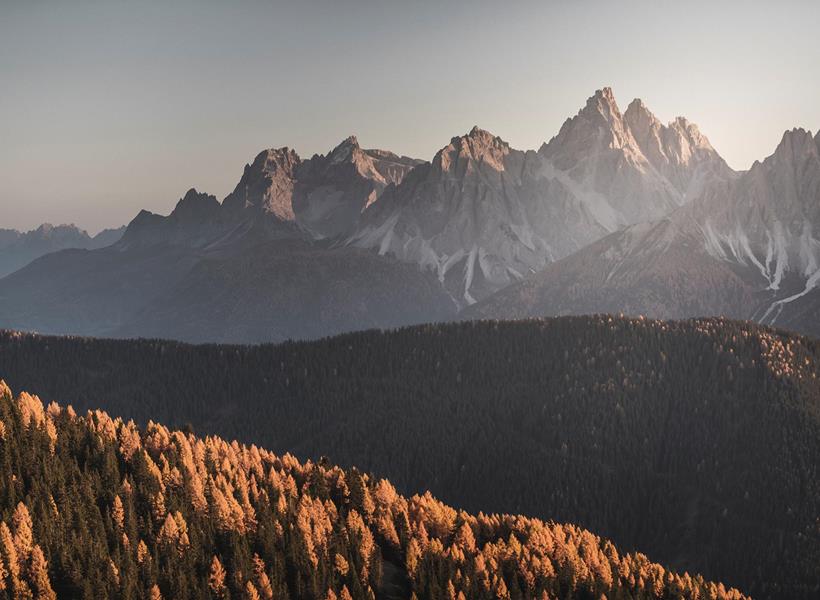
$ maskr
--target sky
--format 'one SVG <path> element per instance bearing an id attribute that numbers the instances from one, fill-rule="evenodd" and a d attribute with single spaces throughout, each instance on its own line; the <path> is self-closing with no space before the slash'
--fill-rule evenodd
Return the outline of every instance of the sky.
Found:
<path id="1" fill-rule="evenodd" d="M 92 232 L 128 223 L 142 207 L 166 215 L 190 186 L 223 198 L 237 183 L 245 165 L 263 148 L 289 146 L 304 157 L 325 152 L 353 133 L 363 145 L 428 159 L 451 138 L 479 125 L 521 149 L 538 148 L 601 87 L 611 86 L 622 110 L 637 96 L 664 122 L 682 114 L 697 124 L 733 168 L 744 169 L 773 152 L 784 131 L 798 125 L 816 132 L 820 124 L 820 3 L 813 1 L 731 2 L 455 1 L 336 1 L 253 2 L 167 1 L 157 2 L 0 0 L 0 227 L 31 229 L 43 222 L 74 223 Z"/>

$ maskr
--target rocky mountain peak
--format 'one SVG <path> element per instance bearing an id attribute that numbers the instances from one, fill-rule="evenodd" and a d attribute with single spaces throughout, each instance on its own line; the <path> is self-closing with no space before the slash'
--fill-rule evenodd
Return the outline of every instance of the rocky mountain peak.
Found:
<path id="1" fill-rule="evenodd" d="M 729 176 L 731 171 L 695 124 L 680 116 L 665 126 L 646 106 L 640 99 L 634 99 L 624 114 L 624 122 L 641 152 L 655 169 L 665 177 L 682 193 L 686 193 L 695 176 L 694 171 L 702 166 L 721 176 Z"/>
<path id="2" fill-rule="evenodd" d="M 602 117 L 605 122 L 612 124 L 619 124 L 622 119 L 622 115 L 615 99 L 612 89 L 608 86 L 598 90 L 588 99 L 584 108 L 579 111 L 578 116 L 581 116 L 599 123 Z"/>
<path id="3" fill-rule="evenodd" d="M 652 113 L 641 99 L 635 98 L 628 106 L 623 115 L 624 120 L 635 135 L 640 132 L 660 129 L 662 125 L 659 119 Z"/>
<path id="4" fill-rule="evenodd" d="M 264 150 L 257 156 L 250 168 L 251 171 L 260 171 L 266 175 L 271 176 L 281 171 L 287 174 L 292 172 L 296 165 L 302 161 L 295 151 L 287 147 L 281 147 Z"/>
<path id="5" fill-rule="evenodd" d="M 351 135 L 336 146 L 329 155 L 330 162 L 334 164 L 354 160 L 359 157 L 355 155 L 362 155 L 361 150 L 356 135 Z"/>
<path id="6" fill-rule="evenodd" d="M 750 171 L 760 174 L 767 173 L 766 177 L 774 176 L 784 180 L 793 180 L 797 182 L 807 182 L 811 180 L 820 180 L 820 149 L 810 131 L 797 126 L 796 128 L 785 131 L 775 151 L 762 162 L 755 162 Z"/>
<path id="7" fill-rule="evenodd" d="M 195 188 L 191 188 L 186 193 L 179 201 L 170 215 L 181 222 L 201 222 L 217 216 L 220 209 L 220 204 L 215 196 L 204 193 L 199 193 Z"/>
<path id="8" fill-rule="evenodd" d="M 54 225 L 50 223 L 43 223 L 35 229 L 24 234 L 24 237 L 34 238 L 42 240 L 54 239 L 69 240 L 86 240 L 91 238 L 86 231 L 81 229 L 73 224 L 66 224 Z"/>
<path id="9" fill-rule="evenodd" d="M 586 102 L 585 106 L 578 112 L 576 116 L 566 120 L 557 134 L 548 143 L 543 145 L 540 151 L 545 157 L 556 162 L 556 166 L 562 170 L 571 168 L 575 164 L 608 149 L 628 149 L 631 153 L 631 148 L 635 146 L 634 140 L 625 124 L 611 88 L 606 87 L 596 91 Z"/>
<path id="10" fill-rule="evenodd" d="M 491 133 L 475 125 L 467 134 L 451 138 L 450 144 L 439 151 L 434 158 L 433 165 L 442 171 L 449 171 L 454 168 L 467 169 L 476 164 L 484 164 L 498 171 L 504 170 L 504 159 L 511 151 L 509 144 Z"/>
<path id="11" fill-rule="evenodd" d="M 701 133 L 697 125 L 689 121 L 684 116 L 678 116 L 668 127 L 680 133 L 689 143 L 694 148 L 717 154 L 706 136 Z"/>
<path id="12" fill-rule="evenodd" d="M 818 158 L 818 148 L 814 138 L 812 136 L 811 132 L 800 127 L 785 131 L 781 140 L 772 156 L 765 161 L 796 163 L 811 158 Z"/>
<path id="13" fill-rule="evenodd" d="M 251 164 L 246 166 L 239 182 L 234 190 L 223 202 L 224 209 L 230 213 L 235 215 L 247 210 L 251 210 L 273 216 L 284 221 L 294 221 L 294 216 L 291 200 L 295 170 L 302 162 L 297 153 L 287 147 L 268 149 L 259 153 Z"/>

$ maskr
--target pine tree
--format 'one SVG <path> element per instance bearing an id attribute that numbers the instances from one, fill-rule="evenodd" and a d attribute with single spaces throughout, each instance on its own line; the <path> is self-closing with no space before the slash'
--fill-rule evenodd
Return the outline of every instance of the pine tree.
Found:
<path id="1" fill-rule="evenodd" d="M 125 518 L 123 505 L 119 495 L 115 495 L 112 506 L 111 513 L 112 518 L 117 528 L 121 533 L 124 529 L 124 520 Z"/>
<path id="2" fill-rule="evenodd" d="M 28 510 L 24 503 L 19 502 L 12 516 L 12 521 L 14 528 L 14 542 L 21 565 L 28 559 L 32 551 L 33 543 L 33 524 Z"/>
<path id="3" fill-rule="evenodd" d="M 251 581 L 247 581 L 245 588 L 245 600 L 261 600 L 260 596 L 256 588 Z"/>
<path id="4" fill-rule="evenodd" d="M 258 554 L 254 554 L 253 562 L 254 568 L 254 573 L 258 589 L 261 596 L 264 600 L 272 600 L 274 595 L 271 583 L 266 571 L 265 563 L 259 556 Z"/>
<path id="5" fill-rule="evenodd" d="M 217 556 L 213 556 L 211 563 L 210 571 L 208 580 L 209 588 L 217 598 L 224 598 L 226 589 L 225 582 L 226 573 L 222 565 Z"/>
<path id="6" fill-rule="evenodd" d="M 31 553 L 31 560 L 29 568 L 29 577 L 35 592 L 35 600 L 56 600 L 57 596 L 52 588 L 49 580 L 47 563 L 42 551 L 38 545 L 35 545 Z"/>

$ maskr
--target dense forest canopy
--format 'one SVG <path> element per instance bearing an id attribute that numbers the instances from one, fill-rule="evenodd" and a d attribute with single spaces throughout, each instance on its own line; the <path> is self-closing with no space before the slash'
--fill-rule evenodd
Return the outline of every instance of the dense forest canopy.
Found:
<path id="1" fill-rule="evenodd" d="M 429 489 L 442 500 L 470 511 L 521 513 L 578 525 L 611 539 L 625 551 L 641 551 L 678 571 L 698 572 L 761 598 L 816 598 L 820 590 L 820 381 L 820 346 L 813 340 L 751 324 L 715 319 L 670 322 L 598 316 L 517 322 L 481 322 L 355 333 L 313 342 L 250 347 L 46 337 L 8 332 L 0 335 L 0 374 L 12 387 L 71 404 L 80 412 L 99 407 L 145 425 L 151 418 L 174 427 L 251 442 L 316 461 L 325 455 L 345 469 L 354 466 L 390 479 L 400 492 L 410 495 Z"/>
<path id="2" fill-rule="evenodd" d="M 97 410 L 82 416 L 53 402 L 46 408 L 39 399 L 24 392 L 14 402 L 10 389 L 0 380 L 0 467 L 4 484 L 0 489 L 0 596 L 17 600 L 169 598 L 316 599 L 436 598 L 463 599 L 583 598 L 596 599 L 681 598 L 742 599 L 741 593 L 687 574 L 677 575 L 637 554 L 620 554 L 613 544 L 577 527 L 508 515 L 472 515 L 446 506 L 428 494 L 404 499 L 388 481 L 320 462 L 305 462 L 215 437 L 199 438 L 152 423 L 144 430 Z"/>

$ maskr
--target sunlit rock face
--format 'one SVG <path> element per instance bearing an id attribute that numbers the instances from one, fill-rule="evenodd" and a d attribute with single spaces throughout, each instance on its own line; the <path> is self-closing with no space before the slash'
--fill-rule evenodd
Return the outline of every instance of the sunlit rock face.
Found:
<path id="1" fill-rule="evenodd" d="M 388 185 L 400 183 L 410 170 L 422 161 L 396 155 L 388 151 L 362 149 L 355 137 L 351 136 L 326 155 L 317 155 L 301 164 L 296 173 L 296 182 L 292 203 L 297 222 L 305 229 L 320 237 L 335 237 L 349 235 L 357 225 L 362 211 L 378 199 Z"/>
<path id="2" fill-rule="evenodd" d="M 802 128 L 787 131 L 773 154 L 738 176 L 709 182 L 693 199 L 661 220 L 630 226 L 587 247 L 475 307 L 468 315 L 501 317 L 604 312 L 622 312 L 670 318 L 706 315 L 722 315 L 756 320 L 820 335 L 820 241 L 820 155 L 816 138 Z"/>
<path id="3" fill-rule="evenodd" d="M 696 128 L 681 117 L 665 127 L 637 99 L 622 116 L 609 87 L 596 92 L 576 116 L 566 121 L 558 134 L 536 152 L 515 150 L 499 138 L 478 128 L 454 139 L 437 153 L 431 164 L 419 167 L 366 211 L 351 243 L 375 248 L 434 271 L 458 304 L 466 306 L 621 228 L 644 220 L 664 217 L 692 197 L 709 182 L 730 180 L 735 175 Z"/>
<path id="4" fill-rule="evenodd" d="M 268 239 L 334 238 L 351 234 L 357 225 L 362 211 L 376 200 L 389 184 L 399 184 L 406 174 L 422 161 L 376 149 L 362 149 L 354 135 L 350 136 L 328 153 L 304 160 L 292 149 L 285 147 L 262 150 L 245 168 L 237 185 L 221 204 L 215 197 L 191 189 L 179 202 L 171 214 L 163 217 L 143 210 L 129 226 L 121 247 L 132 247 L 166 243 L 202 248 L 212 248 L 231 244 L 241 239 L 260 241 Z"/>

